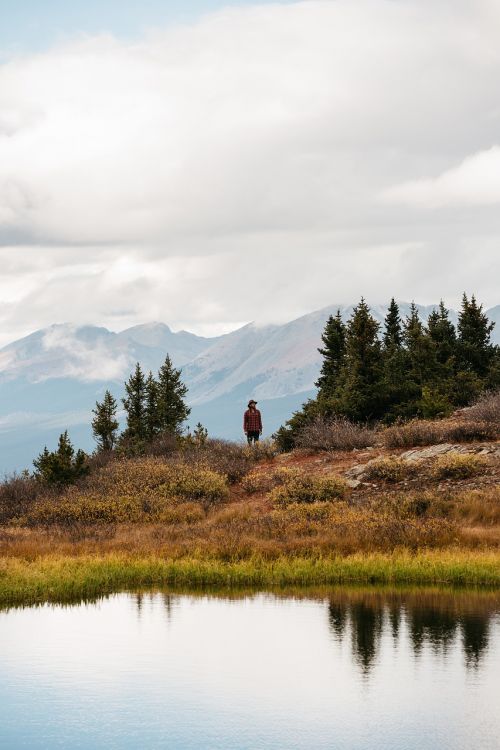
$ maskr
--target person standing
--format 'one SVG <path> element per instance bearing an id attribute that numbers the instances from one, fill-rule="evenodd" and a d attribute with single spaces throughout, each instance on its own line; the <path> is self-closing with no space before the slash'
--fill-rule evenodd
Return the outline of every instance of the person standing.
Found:
<path id="1" fill-rule="evenodd" d="M 256 408 L 257 402 L 253 399 L 248 402 L 248 408 L 244 414 L 243 428 L 247 438 L 248 444 L 250 445 L 259 441 L 259 438 L 262 433 L 262 421 L 261 412 Z"/>

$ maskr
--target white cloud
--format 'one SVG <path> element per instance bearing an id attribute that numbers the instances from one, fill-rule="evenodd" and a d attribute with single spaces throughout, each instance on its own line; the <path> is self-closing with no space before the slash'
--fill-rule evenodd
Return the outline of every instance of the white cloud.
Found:
<path id="1" fill-rule="evenodd" d="M 191 25 L 158 30 L 134 44 L 105 36 L 74 39 L 40 54 L 17 58 L 0 66 L 0 319 L 3 342 L 51 322 L 99 322 L 115 329 L 152 318 L 200 331 L 226 330 L 234 321 L 282 319 L 338 300 L 350 301 L 362 295 L 382 299 L 391 294 L 433 301 L 436 292 L 454 302 L 466 284 L 488 303 L 499 302 L 489 281 L 474 268 L 465 277 L 455 258 L 471 247 L 479 265 L 498 270 L 496 202 L 499 124 L 498 83 L 500 76 L 500 7 L 492 0 L 397 0 L 310 0 L 306 2 L 237 8 L 210 15 Z M 419 266 L 420 258 L 442 256 L 447 274 L 426 274 Z"/>
<path id="2" fill-rule="evenodd" d="M 492 205 L 500 203 L 500 146 L 493 146 L 491 149 L 474 154 L 466 158 L 457 166 L 447 170 L 437 177 L 411 181 L 389 188 L 383 195 L 384 201 L 428 208 L 439 208 L 445 206 L 461 206 Z"/>

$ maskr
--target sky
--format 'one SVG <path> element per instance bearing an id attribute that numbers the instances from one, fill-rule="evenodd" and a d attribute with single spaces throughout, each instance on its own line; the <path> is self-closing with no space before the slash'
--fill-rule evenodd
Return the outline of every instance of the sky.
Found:
<path id="1" fill-rule="evenodd" d="M 475 293 L 487 307 L 500 303 L 500 3 L 496 0 L 305 0 L 301 2 L 265 2 L 86 0 L 0 0 L 0 345 L 52 323 L 99 324 L 114 330 L 157 320 L 209 336 L 249 322 L 282 322 L 333 303 L 352 303 L 363 295 L 374 304 L 395 297 L 427 304 L 443 299 L 456 307 L 464 290 Z"/>

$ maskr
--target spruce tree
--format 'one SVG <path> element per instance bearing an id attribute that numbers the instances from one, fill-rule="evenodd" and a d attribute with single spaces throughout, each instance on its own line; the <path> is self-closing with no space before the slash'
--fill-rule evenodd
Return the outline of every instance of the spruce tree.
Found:
<path id="1" fill-rule="evenodd" d="M 483 310 L 483 306 L 477 304 L 474 294 L 469 301 L 464 292 L 458 323 L 458 352 L 460 369 L 474 374 L 481 378 L 486 378 L 495 356 L 495 348 L 491 342 L 491 334 L 495 324 L 489 321 Z"/>
<path id="2" fill-rule="evenodd" d="M 383 341 L 384 349 L 388 352 L 393 352 L 402 348 L 402 323 L 399 308 L 394 298 L 392 298 L 385 319 Z"/>
<path id="3" fill-rule="evenodd" d="M 383 390 L 383 373 L 381 353 L 381 345 L 378 335 L 380 325 L 373 317 L 363 297 L 354 311 L 347 327 L 345 365 L 342 372 L 342 382 L 339 389 L 338 404 L 339 411 L 351 419 L 360 421 L 378 418 L 382 416 L 384 403 Z"/>
<path id="4" fill-rule="evenodd" d="M 449 311 L 441 300 L 438 308 L 432 311 L 428 318 L 427 324 L 427 328 L 430 338 L 434 345 L 434 350 L 436 359 L 439 364 L 451 368 L 456 354 L 456 330 L 449 318 Z M 451 374 L 451 371 L 445 374 Z"/>
<path id="5" fill-rule="evenodd" d="M 135 441 L 141 441 L 147 439 L 146 408 L 146 383 L 145 378 L 139 363 L 137 362 L 135 370 L 125 384 L 126 397 L 122 399 L 127 416 L 127 426 L 125 436 Z"/>
<path id="6" fill-rule="evenodd" d="M 346 340 L 346 331 L 345 326 L 342 320 L 340 310 L 338 310 L 335 316 L 330 315 L 327 321 L 322 337 L 323 347 L 318 349 L 319 353 L 323 356 L 323 362 L 321 367 L 319 379 L 315 384 L 319 391 L 321 397 L 329 398 L 334 395 L 339 382 L 339 376 L 345 360 Z"/>
<path id="7" fill-rule="evenodd" d="M 160 431 L 175 434 L 180 433 L 183 423 L 190 414 L 190 409 L 186 404 L 184 400 L 187 393 L 187 388 L 181 379 L 181 371 L 175 368 L 168 354 L 164 363 L 159 371 L 157 383 L 158 387 L 158 422 Z"/>
<path id="8" fill-rule="evenodd" d="M 117 402 L 110 392 L 106 390 L 102 403 L 96 402 L 96 406 L 93 410 L 94 417 L 92 421 L 92 427 L 93 435 L 98 445 L 98 449 L 102 451 L 109 451 L 113 449 L 116 443 L 119 424 L 116 418 L 117 408 Z"/>
<path id="9" fill-rule="evenodd" d="M 56 451 L 49 451 L 46 446 L 41 454 L 34 460 L 35 476 L 39 480 L 51 485 L 62 486 L 68 485 L 73 483 L 88 472 L 87 457 L 85 453 L 80 449 L 76 452 L 69 438 L 67 430 L 59 436 L 58 446 Z"/>
<path id="10" fill-rule="evenodd" d="M 385 417 L 386 421 L 392 421 L 399 415 L 400 407 L 406 396 L 406 373 L 405 368 L 406 360 L 402 345 L 403 339 L 402 322 L 399 307 L 394 298 L 392 298 L 385 318 L 383 340 L 384 397 L 386 413 Z"/>

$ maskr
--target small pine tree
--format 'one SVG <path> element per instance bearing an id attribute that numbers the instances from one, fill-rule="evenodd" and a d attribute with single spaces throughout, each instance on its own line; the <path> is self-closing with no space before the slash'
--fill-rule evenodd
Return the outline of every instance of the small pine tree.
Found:
<path id="1" fill-rule="evenodd" d="M 102 403 L 96 402 L 96 406 L 93 410 L 94 417 L 92 421 L 92 427 L 93 435 L 98 445 L 99 451 L 112 451 L 116 443 L 119 424 L 116 418 L 117 408 L 117 402 L 110 392 L 106 389 Z"/>
<path id="2" fill-rule="evenodd" d="M 334 395 L 339 383 L 339 376 L 345 361 L 346 339 L 346 329 L 341 317 L 340 309 L 336 315 L 328 318 L 322 337 L 323 347 L 318 349 L 319 353 L 323 356 L 323 362 L 321 367 L 320 376 L 315 385 L 318 389 L 321 397 L 328 399 Z"/>
<path id="3" fill-rule="evenodd" d="M 50 485 L 63 486 L 71 484 L 88 472 L 87 457 L 85 453 L 80 449 L 76 452 L 69 438 L 67 430 L 59 436 L 57 451 L 48 451 L 46 446 L 40 455 L 34 461 L 35 473 L 35 477 L 41 481 Z"/>
<path id="4" fill-rule="evenodd" d="M 208 438 L 208 431 L 199 421 L 195 427 L 192 437 L 194 442 L 199 446 L 204 446 Z"/>
<path id="5" fill-rule="evenodd" d="M 183 424 L 190 414 L 190 409 L 186 404 L 184 400 L 187 393 L 187 388 L 181 379 L 181 371 L 175 368 L 168 354 L 164 363 L 160 369 L 158 375 L 157 385 L 158 389 L 158 422 L 160 431 L 175 434 L 180 433 Z"/>
<path id="6" fill-rule="evenodd" d="M 125 384 L 126 397 L 122 399 L 127 416 L 126 437 L 137 441 L 141 441 L 147 439 L 146 410 L 146 382 L 141 368 L 138 362 L 134 372 Z"/>

